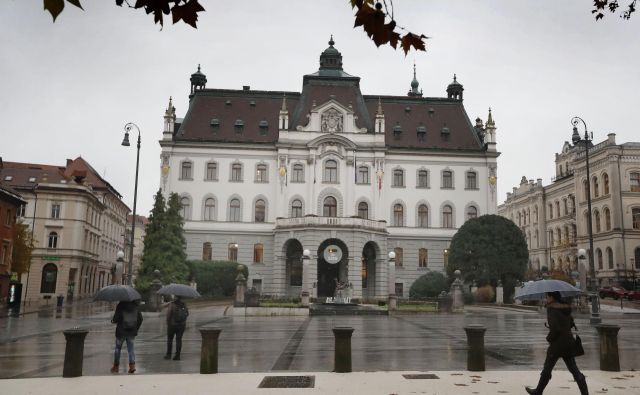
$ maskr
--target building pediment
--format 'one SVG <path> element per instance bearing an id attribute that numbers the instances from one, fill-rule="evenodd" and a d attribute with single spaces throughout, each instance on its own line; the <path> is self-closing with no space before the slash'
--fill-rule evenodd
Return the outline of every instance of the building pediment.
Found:
<path id="1" fill-rule="evenodd" d="M 327 133 L 331 134 L 336 133 L 366 133 L 366 128 L 357 128 L 356 121 L 358 118 L 351 105 L 345 106 L 332 98 L 320 105 L 313 105 L 307 116 L 309 121 L 306 126 L 299 125 L 297 128 L 298 131 L 306 131 Z"/>
<path id="2" fill-rule="evenodd" d="M 321 157 L 331 154 L 334 154 L 342 158 L 346 157 L 347 152 L 355 150 L 357 146 L 354 142 L 343 136 L 335 134 L 325 134 L 327 135 L 322 135 L 308 142 L 307 145 L 310 148 L 315 148 L 320 156 Z"/>

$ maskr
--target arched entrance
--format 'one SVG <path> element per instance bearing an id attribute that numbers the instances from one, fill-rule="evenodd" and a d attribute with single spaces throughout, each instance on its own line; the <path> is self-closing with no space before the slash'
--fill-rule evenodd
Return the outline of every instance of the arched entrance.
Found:
<path id="1" fill-rule="evenodd" d="M 336 287 L 337 281 L 343 282 L 348 281 L 348 250 L 346 244 L 338 239 L 327 239 L 320 244 L 317 255 L 317 295 L 319 298 L 326 297 L 333 297 Z"/>
<path id="2" fill-rule="evenodd" d="M 302 261 L 303 247 L 299 240 L 295 239 L 289 239 L 283 246 L 286 264 L 286 287 L 290 295 L 296 294 L 300 293 L 293 290 L 302 286 Z"/>
<path id="3" fill-rule="evenodd" d="M 363 297 L 375 297 L 376 273 L 376 260 L 378 255 L 379 249 L 375 242 L 369 241 L 364 246 L 362 252 L 362 266 L 361 270 L 362 284 L 362 291 Z"/>

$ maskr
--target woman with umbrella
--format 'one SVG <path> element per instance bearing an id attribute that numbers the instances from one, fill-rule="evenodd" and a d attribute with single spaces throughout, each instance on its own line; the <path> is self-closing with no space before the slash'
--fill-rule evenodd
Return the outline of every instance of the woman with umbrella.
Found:
<path id="1" fill-rule="evenodd" d="M 557 290 L 546 292 L 546 298 L 547 320 L 549 332 L 546 338 L 549 344 L 546 357 L 537 387 L 533 389 L 529 387 L 525 388 L 528 394 L 535 395 L 542 395 L 545 388 L 552 377 L 551 373 L 558 359 L 562 358 L 566 364 L 567 368 L 572 374 L 580 390 L 581 395 L 588 395 L 588 389 L 585 377 L 580 371 L 575 361 L 576 351 L 576 347 L 575 340 L 571 332 L 571 327 L 575 328 L 574 320 L 571 315 L 571 306 L 564 303 L 561 292 Z M 526 292 L 520 292 L 520 298 L 525 299 L 533 294 L 526 295 Z M 572 293 L 580 290 L 574 289 L 576 291 L 565 291 L 565 294 Z M 545 281 L 555 281 L 553 280 L 542 280 Z"/>
<path id="2" fill-rule="evenodd" d="M 176 337 L 176 351 L 173 360 L 180 360 L 180 356 L 182 348 L 182 337 L 186 327 L 186 323 L 189 312 L 187 307 L 182 300 L 183 297 L 200 297 L 199 293 L 191 287 L 180 284 L 170 284 L 161 288 L 157 293 L 167 295 L 174 295 L 174 300 L 169 305 L 166 316 L 167 326 L 167 351 L 163 359 L 171 359 L 173 338 Z"/>

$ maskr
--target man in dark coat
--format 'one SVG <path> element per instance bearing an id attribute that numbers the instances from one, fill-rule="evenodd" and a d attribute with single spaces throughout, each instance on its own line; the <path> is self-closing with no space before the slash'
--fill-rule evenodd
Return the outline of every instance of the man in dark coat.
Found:
<path id="1" fill-rule="evenodd" d="M 119 369 L 120 357 L 122 345 L 126 340 L 129 362 L 129 368 L 128 373 L 133 373 L 136 371 L 135 364 L 135 358 L 134 341 L 143 320 L 142 314 L 139 310 L 137 301 L 121 301 L 118 304 L 111 322 L 116 324 L 116 328 L 115 335 L 116 339 L 114 353 L 114 362 L 110 373 L 118 373 Z"/>
<path id="2" fill-rule="evenodd" d="M 169 304 L 166 317 L 167 323 L 167 351 L 164 359 L 171 359 L 173 337 L 175 336 L 176 340 L 176 352 L 173 360 L 180 360 L 180 356 L 182 347 L 182 339 L 186 326 L 186 322 L 189 312 L 186 306 L 179 296 L 176 296 L 174 301 Z"/>
<path id="3" fill-rule="evenodd" d="M 580 390 L 581 395 L 588 395 L 588 389 L 585 377 L 578 368 L 575 359 L 576 352 L 575 341 L 570 329 L 575 326 L 574 321 L 571 315 L 571 309 L 570 305 L 562 303 L 562 298 L 559 292 L 547 293 L 547 321 L 549 332 L 546 338 L 549 344 L 543 369 L 537 387 L 533 389 L 526 387 L 526 391 L 532 395 L 542 395 L 545 388 L 552 377 L 551 373 L 555 365 L 559 358 L 563 359 L 568 369 L 572 374 Z"/>

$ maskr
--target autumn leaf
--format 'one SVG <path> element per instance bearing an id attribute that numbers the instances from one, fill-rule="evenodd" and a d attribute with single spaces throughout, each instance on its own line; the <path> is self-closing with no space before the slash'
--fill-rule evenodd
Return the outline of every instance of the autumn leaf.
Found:
<path id="1" fill-rule="evenodd" d="M 53 18 L 54 23 L 59 14 L 63 11 L 65 5 L 64 0 L 43 0 L 44 9 L 50 12 Z M 79 0 L 66 0 L 71 4 L 81 9 L 82 7 Z"/>
<path id="2" fill-rule="evenodd" d="M 350 1 L 352 8 L 359 7 L 357 8 L 361 8 L 363 4 L 367 4 L 372 5 L 374 4 L 374 0 L 350 0 Z"/>
<path id="3" fill-rule="evenodd" d="M 412 47 L 416 50 L 426 51 L 425 43 L 423 39 L 429 38 L 422 34 L 421 35 L 417 35 L 413 33 L 409 32 L 402 38 L 401 43 L 402 48 L 405 52 L 405 56 L 407 55 L 411 47 Z"/>
<path id="4" fill-rule="evenodd" d="M 370 38 L 377 34 L 384 34 L 385 27 L 385 14 L 381 10 L 372 8 L 368 5 L 363 5 L 356 14 L 356 18 L 355 22 L 354 27 L 362 26 L 365 31 Z"/>
<path id="5" fill-rule="evenodd" d="M 171 9 L 174 24 L 182 19 L 186 23 L 190 25 L 194 28 L 197 28 L 196 24 L 198 17 L 197 13 L 205 10 L 198 2 L 197 0 L 189 0 L 183 5 L 176 5 Z"/>
<path id="6" fill-rule="evenodd" d="M 80 3 L 80 0 L 68 0 L 66 1 L 77 7 L 81 9 L 83 9 Z"/>

